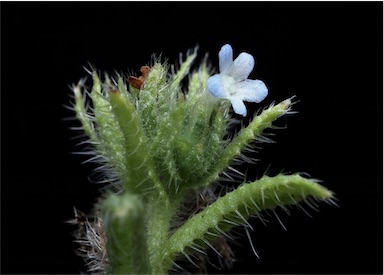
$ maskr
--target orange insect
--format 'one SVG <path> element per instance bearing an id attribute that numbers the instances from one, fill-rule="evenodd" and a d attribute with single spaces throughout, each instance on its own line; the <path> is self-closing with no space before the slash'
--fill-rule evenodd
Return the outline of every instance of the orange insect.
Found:
<path id="1" fill-rule="evenodd" d="M 148 66 L 143 66 L 140 68 L 140 72 L 143 74 L 139 77 L 129 76 L 127 82 L 133 87 L 137 89 L 142 89 L 146 79 L 148 76 L 151 68 Z"/>

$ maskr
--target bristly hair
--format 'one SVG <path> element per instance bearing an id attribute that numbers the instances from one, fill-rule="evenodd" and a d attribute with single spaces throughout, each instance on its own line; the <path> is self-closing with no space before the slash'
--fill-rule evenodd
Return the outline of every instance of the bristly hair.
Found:
<path id="1" fill-rule="evenodd" d="M 88 217 L 83 213 L 75 208 L 74 209 L 74 218 L 66 222 L 69 224 L 75 225 L 77 227 L 73 234 L 75 238 L 74 242 L 78 244 L 78 247 L 76 249 L 76 254 L 80 256 L 84 260 L 87 270 L 86 270 L 89 274 L 98 275 L 106 275 L 106 267 L 108 266 L 109 260 L 107 254 L 106 245 L 106 241 L 107 241 L 103 227 L 103 222 L 101 218 L 96 215 L 91 217 Z"/>

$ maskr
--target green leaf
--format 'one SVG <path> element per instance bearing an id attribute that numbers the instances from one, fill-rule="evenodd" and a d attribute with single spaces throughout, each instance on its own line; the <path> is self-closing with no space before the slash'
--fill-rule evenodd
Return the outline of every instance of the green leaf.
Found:
<path id="1" fill-rule="evenodd" d="M 187 52 L 187 58 L 183 62 L 181 61 L 182 57 L 180 53 L 180 60 L 181 64 L 179 70 L 178 68 L 177 72 L 173 73 L 171 78 L 170 81 L 170 89 L 174 89 L 179 87 L 181 82 L 188 73 L 189 73 L 191 66 L 197 55 L 197 46 L 193 51 Z"/>
<path id="2" fill-rule="evenodd" d="M 99 78 L 96 72 L 92 72 L 93 85 L 91 93 L 90 93 L 93 105 L 94 120 L 95 120 L 98 138 L 100 142 L 96 144 L 97 150 L 107 159 L 107 163 L 111 166 L 118 175 L 121 178 L 125 177 L 126 170 L 125 163 L 125 151 L 123 145 L 123 134 L 117 121 L 114 114 L 111 111 L 111 106 L 106 93 L 103 93 L 102 86 Z"/>
<path id="3" fill-rule="evenodd" d="M 143 205 L 138 196 L 126 193 L 122 195 L 109 194 L 101 206 L 103 217 L 104 226 L 107 238 L 107 250 L 109 262 L 107 274 L 150 274 L 149 255 L 146 243 L 147 236 L 145 226 L 145 210 Z"/>
<path id="4" fill-rule="evenodd" d="M 148 190 L 147 188 L 152 187 L 148 185 L 149 176 L 148 178 L 148 170 L 150 170 L 150 157 L 148 149 L 148 145 L 146 136 L 140 122 L 140 119 L 134 105 L 130 101 L 127 96 L 120 92 L 115 90 L 109 90 L 109 96 L 112 112 L 114 115 L 123 135 L 123 149 L 125 152 L 125 157 L 124 161 L 126 169 L 126 178 L 122 179 L 125 190 L 135 193 L 143 193 L 143 190 Z"/>
<path id="5" fill-rule="evenodd" d="M 305 178 L 297 174 L 294 175 L 279 175 L 274 177 L 264 176 L 260 179 L 250 183 L 242 185 L 233 191 L 219 198 L 205 209 L 188 220 L 170 237 L 164 249 L 164 261 L 168 263 L 172 261 L 178 255 L 184 253 L 185 249 L 203 241 L 210 239 L 221 232 L 227 232 L 236 225 L 247 225 L 246 219 L 265 210 L 297 204 L 310 196 L 319 201 L 329 200 L 333 197 L 333 193 L 313 180 Z"/>
<path id="6" fill-rule="evenodd" d="M 94 118 L 89 114 L 88 113 L 86 109 L 84 100 L 83 95 L 81 91 L 81 86 L 80 84 L 78 85 L 73 87 L 73 91 L 75 96 L 75 103 L 74 107 L 76 114 L 77 118 L 78 118 L 82 125 L 82 127 L 86 135 L 94 142 L 99 142 L 99 140 L 96 133 L 94 128 L 93 121 Z"/>
<path id="7" fill-rule="evenodd" d="M 253 119 L 247 127 L 241 129 L 239 133 L 232 139 L 217 158 L 218 161 L 212 170 L 210 176 L 204 181 L 200 183 L 200 187 L 205 187 L 217 180 L 220 174 L 227 169 L 231 162 L 241 155 L 242 150 L 248 146 L 251 142 L 260 137 L 265 129 L 270 128 L 275 120 L 289 112 L 292 104 L 290 98 L 278 104 L 270 106 L 269 108 L 262 111 L 262 113 L 254 117 Z"/>

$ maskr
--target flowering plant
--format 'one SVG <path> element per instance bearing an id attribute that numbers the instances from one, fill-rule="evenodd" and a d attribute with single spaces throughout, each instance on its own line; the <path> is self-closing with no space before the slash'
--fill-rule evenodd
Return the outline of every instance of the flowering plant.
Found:
<path id="1" fill-rule="evenodd" d="M 205 58 L 196 71 L 191 71 L 191 67 L 197 56 L 196 50 L 189 51 L 177 70 L 155 58 L 150 65 L 141 67 L 142 76 L 125 78 L 121 75 L 101 77 L 95 69 L 90 70 L 93 82 L 92 89 L 88 91 L 83 80 L 73 87 L 75 99 L 74 109 L 91 150 L 83 153 L 95 155 L 90 159 L 99 163 L 103 182 L 107 184 L 93 216 L 85 217 L 76 212 L 76 223 L 80 224 L 77 233 L 83 255 L 87 262 L 89 272 L 101 274 L 163 274 L 179 268 L 178 259 L 185 258 L 201 271 L 207 250 L 213 251 L 223 258 L 224 250 L 220 248 L 227 238 L 231 238 L 231 230 L 236 227 L 243 227 L 247 235 L 252 227 L 247 219 L 254 217 L 263 220 L 263 211 L 295 205 L 304 202 L 314 207 L 317 201 L 333 202 L 333 193 L 313 180 L 298 174 L 269 176 L 265 175 L 253 182 L 246 182 L 244 175 L 234 167 L 237 161 L 241 163 L 251 160 L 242 153 L 252 147 L 252 142 L 268 140 L 261 134 L 278 118 L 292 112 L 292 100 L 288 99 L 264 109 L 248 125 L 231 137 L 227 128 L 233 121 L 231 117 L 231 105 L 235 113 L 246 116 L 247 111 L 243 101 L 260 103 L 267 95 L 269 91 L 263 81 L 247 79 L 254 66 L 254 59 L 249 53 L 241 53 L 233 62 L 233 51 L 230 45 L 224 45 L 219 53 L 220 73 L 212 75 L 213 71 Z M 241 178 L 239 186 L 230 191 L 222 183 L 223 179 L 233 181 L 236 175 Z M 182 82 L 188 74 L 189 80 L 185 91 Z M 227 265 L 231 263 L 231 257 L 225 257 Z"/>

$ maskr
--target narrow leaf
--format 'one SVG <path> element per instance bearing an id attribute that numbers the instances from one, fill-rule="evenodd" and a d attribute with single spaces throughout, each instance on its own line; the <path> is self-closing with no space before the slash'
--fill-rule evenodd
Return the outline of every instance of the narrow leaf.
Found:
<path id="1" fill-rule="evenodd" d="M 329 200 L 333 197 L 333 193 L 313 180 L 305 178 L 297 174 L 294 175 L 279 175 L 274 177 L 264 176 L 260 179 L 254 182 L 242 185 L 233 191 L 220 198 L 199 213 L 192 217 L 173 234 L 168 241 L 164 249 L 164 258 L 166 262 L 172 261 L 174 257 L 184 252 L 187 247 L 191 247 L 196 242 L 200 243 L 203 240 L 212 238 L 213 233 L 227 232 L 236 225 L 248 225 L 244 220 L 264 210 L 271 209 L 288 205 L 294 205 L 310 196 L 319 201 Z"/>
<path id="2" fill-rule="evenodd" d="M 248 126 L 242 129 L 224 149 L 219 157 L 217 162 L 212 172 L 210 177 L 208 177 L 206 181 L 203 182 L 201 186 L 203 187 L 207 186 L 216 180 L 217 180 L 220 174 L 227 169 L 227 168 L 233 160 L 240 156 L 243 149 L 258 137 L 262 137 L 261 136 L 264 130 L 271 127 L 273 122 L 280 117 L 290 111 L 291 104 L 291 100 L 288 99 L 278 104 L 273 106 L 271 106 L 265 110 L 259 115 L 255 116 Z"/>
<path id="3" fill-rule="evenodd" d="M 103 220 L 107 238 L 107 250 L 109 261 L 108 274 L 146 274 L 150 273 L 149 256 L 148 250 L 146 245 L 147 237 L 145 227 L 145 210 L 143 205 L 138 196 L 126 193 L 127 194 L 119 195 L 110 194 L 102 204 Z"/>

